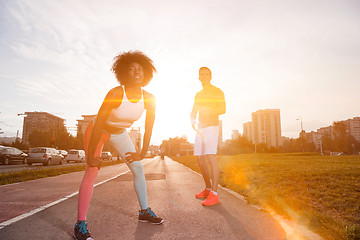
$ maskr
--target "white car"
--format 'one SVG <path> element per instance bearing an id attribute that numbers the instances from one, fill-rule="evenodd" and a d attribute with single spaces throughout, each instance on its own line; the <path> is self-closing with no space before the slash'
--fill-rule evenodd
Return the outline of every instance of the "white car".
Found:
<path id="1" fill-rule="evenodd" d="M 110 160 L 108 161 L 112 160 L 112 154 L 109 152 L 102 152 L 101 157 L 102 160 Z"/>
<path id="2" fill-rule="evenodd" d="M 45 166 L 47 166 L 53 164 L 57 164 L 61 165 L 63 162 L 64 157 L 54 148 L 44 147 L 35 147 L 30 151 L 28 155 L 27 162 L 28 165 L 32 165 L 34 163 L 41 163 Z"/>
<path id="3" fill-rule="evenodd" d="M 61 155 L 65 158 L 68 153 L 67 151 L 63 150 L 58 150 Z"/>
<path id="4" fill-rule="evenodd" d="M 68 163 L 72 161 L 77 162 L 85 162 L 85 151 L 83 150 L 77 150 L 73 149 L 69 151 L 66 157 L 67 158 L 65 158 Z"/>

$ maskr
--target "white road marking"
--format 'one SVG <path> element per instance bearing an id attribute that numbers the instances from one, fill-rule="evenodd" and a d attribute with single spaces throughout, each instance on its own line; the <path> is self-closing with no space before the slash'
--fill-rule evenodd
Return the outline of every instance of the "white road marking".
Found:
<path id="1" fill-rule="evenodd" d="M 80 192 L 78 191 L 75 192 L 70 194 L 62 198 L 48 204 L 47 204 L 23 214 L 8 220 L 0 223 L 0 229 L 1 229 L 11 224 L 26 218 L 35 214 L 48 208 L 66 200 L 72 197 L 77 195 Z M 111 178 L 105 180 L 94 185 L 94 187 L 95 187 L 102 184 L 114 179 L 131 171 L 129 170 L 126 171 L 115 176 Z M 143 164 L 144 166 L 151 162 L 152 161 L 146 162 L 148 163 Z"/>

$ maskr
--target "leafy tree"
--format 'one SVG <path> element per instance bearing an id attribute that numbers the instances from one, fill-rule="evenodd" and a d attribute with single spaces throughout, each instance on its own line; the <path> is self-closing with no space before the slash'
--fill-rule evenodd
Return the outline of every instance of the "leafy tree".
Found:
<path id="1" fill-rule="evenodd" d="M 11 146 L 21 150 L 27 150 L 29 148 L 28 145 L 27 145 L 19 140 L 19 138 L 15 138 L 17 139 L 13 142 L 12 142 Z"/>
<path id="2" fill-rule="evenodd" d="M 293 138 L 286 140 L 283 141 L 282 145 L 279 149 L 280 152 L 284 152 L 288 153 L 295 152 L 314 152 L 316 151 L 316 147 L 314 143 L 310 141 L 307 141 L 305 137 L 301 136 L 301 137 L 294 139 Z"/>
<path id="3" fill-rule="evenodd" d="M 335 122 L 333 124 L 333 150 L 338 152 L 342 152 L 351 154 L 355 151 L 358 144 L 353 136 L 351 136 L 344 122 L 342 121 Z"/>
<path id="4" fill-rule="evenodd" d="M 39 147 L 41 146 L 46 147 L 50 147 L 53 141 L 52 138 L 53 138 L 52 131 L 42 131 L 38 129 L 34 129 L 29 135 L 28 140 L 31 148 L 32 147 Z"/>
<path id="5" fill-rule="evenodd" d="M 220 150 L 220 154 L 231 155 L 246 153 L 254 153 L 255 151 L 255 145 L 249 140 L 245 137 L 243 136 L 239 136 L 234 139 L 229 139 L 225 141 L 224 145 Z"/>
<path id="6" fill-rule="evenodd" d="M 63 149 L 67 150 L 74 149 L 83 149 L 83 147 L 82 134 L 76 137 L 73 136 L 64 128 L 60 129 L 51 129 L 47 131 L 42 131 L 38 129 L 35 130 L 29 135 L 29 139 L 30 147 L 53 147 L 59 149 Z"/>
<path id="7" fill-rule="evenodd" d="M 173 138 L 169 138 L 169 140 L 163 140 L 161 146 L 160 144 L 160 148 L 164 147 L 165 151 L 165 155 L 170 156 L 175 156 L 179 154 L 180 154 L 180 144 L 183 143 L 189 143 L 186 137 L 187 136 L 177 137 L 177 136 Z"/>
<path id="8" fill-rule="evenodd" d="M 321 139 L 323 151 L 325 152 L 329 152 L 333 151 L 334 147 L 332 146 L 334 145 L 333 140 L 329 134 L 324 134 Z"/>
<path id="9" fill-rule="evenodd" d="M 346 128 L 344 122 L 334 122 L 333 125 L 333 137 L 334 135 L 333 141 L 334 145 L 334 150 L 338 152 L 347 152 L 348 149 L 347 148 L 349 143 L 349 139 Z"/>

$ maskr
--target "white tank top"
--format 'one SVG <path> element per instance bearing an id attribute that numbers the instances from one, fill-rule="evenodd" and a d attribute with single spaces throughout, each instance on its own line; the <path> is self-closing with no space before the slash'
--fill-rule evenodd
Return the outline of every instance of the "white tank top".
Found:
<path id="1" fill-rule="evenodd" d="M 107 119 L 106 124 L 111 127 L 122 128 L 127 128 L 131 126 L 132 126 L 133 122 L 139 119 L 141 116 L 145 108 L 144 103 L 143 91 L 141 88 L 141 97 L 139 101 L 135 103 L 129 101 L 126 95 L 124 88 L 123 89 L 123 97 L 122 102 L 118 108 L 114 108 L 110 113 Z"/>

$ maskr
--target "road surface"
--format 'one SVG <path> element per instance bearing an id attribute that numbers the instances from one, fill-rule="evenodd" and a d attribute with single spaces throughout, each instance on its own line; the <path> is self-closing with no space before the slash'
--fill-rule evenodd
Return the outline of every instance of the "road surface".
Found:
<path id="1" fill-rule="evenodd" d="M 147 182 L 149 206 L 161 217 L 166 221 L 161 225 L 154 225 L 137 222 L 139 205 L 133 187 L 132 176 L 125 164 L 121 164 L 102 168 L 99 173 L 97 183 L 113 178 L 95 187 L 87 219 L 89 228 L 96 240 L 107 239 L 220 239 L 267 240 L 286 239 L 287 235 L 278 222 L 267 213 L 247 204 L 243 199 L 237 197 L 221 188 L 219 189 L 220 205 L 205 207 L 201 205 L 202 200 L 197 199 L 193 196 L 204 188 L 202 177 L 169 158 L 162 160 L 158 157 L 143 160 Z M 0 204 L 1 220 L 0 239 L 12 240 L 25 239 L 29 240 L 34 239 L 72 239 L 73 226 L 76 220 L 77 204 L 77 191 L 84 172 L 78 172 L 59 176 L 8 185 L 0 186 Z M 61 199 L 57 204 L 52 205 L 52 202 Z M 43 210 L 38 208 L 42 206 L 48 207 Z M 20 216 L 18 221 L 15 216 Z M 32 209 L 35 213 L 31 214 Z"/>

